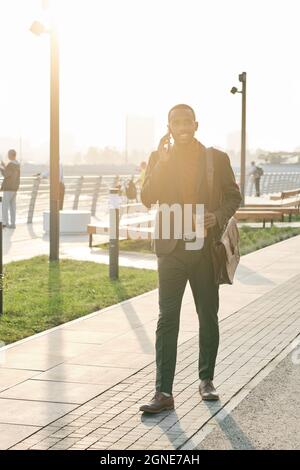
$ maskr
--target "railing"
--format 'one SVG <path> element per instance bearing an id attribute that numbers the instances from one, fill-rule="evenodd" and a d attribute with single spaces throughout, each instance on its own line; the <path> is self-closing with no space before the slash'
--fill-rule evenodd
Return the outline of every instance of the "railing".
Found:
<path id="1" fill-rule="evenodd" d="M 260 180 L 260 194 L 268 194 L 280 192 L 282 191 L 300 188 L 300 172 L 280 172 L 276 173 L 264 173 Z M 255 194 L 255 186 L 253 181 L 250 176 L 246 180 L 246 184 L 245 189 L 246 195 L 250 196 Z M 240 178 L 240 174 L 236 174 L 237 182 Z"/>
<path id="2" fill-rule="evenodd" d="M 106 211 L 109 188 L 114 185 L 115 175 L 96 176 L 88 175 L 86 176 L 68 176 L 64 177 L 65 190 L 64 205 L 64 209 L 75 209 L 89 210 L 93 216 L 100 211 Z M 21 177 L 20 186 L 17 197 L 17 219 L 22 222 L 32 223 L 34 218 L 41 218 L 44 211 L 49 209 L 49 193 L 50 189 L 49 180 L 38 177 Z M 120 175 L 120 179 L 121 185 L 132 175 Z M 0 181 L 4 180 L 1 177 Z"/>
<path id="3" fill-rule="evenodd" d="M 65 188 L 64 209 L 75 209 L 90 210 L 93 215 L 99 215 L 107 212 L 107 202 L 110 187 L 114 186 L 115 182 L 115 175 L 106 175 L 98 176 L 88 175 L 86 176 L 67 176 L 64 178 Z M 20 187 L 17 198 L 17 218 L 28 223 L 32 223 L 34 218 L 41 218 L 43 211 L 49 209 L 49 180 L 38 177 L 21 177 Z M 260 184 L 261 194 L 270 194 L 293 189 L 300 188 L 300 172 L 282 172 L 280 173 L 265 173 L 261 178 Z M 246 185 L 246 194 L 250 195 L 254 194 L 255 188 L 251 178 L 247 178 Z M 119 182 L 122 184 L 133 175 L 119 175 Z M 237 181 L 239 181 L 239 174 L 236 174 Z"/>

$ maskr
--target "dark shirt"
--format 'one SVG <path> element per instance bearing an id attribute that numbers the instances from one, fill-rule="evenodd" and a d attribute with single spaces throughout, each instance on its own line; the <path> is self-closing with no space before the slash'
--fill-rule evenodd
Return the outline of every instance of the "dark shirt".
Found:
<path id="1" fill-rule="evenodd" d="M 213 158 L 214 176 L 214 189 L 212 193 L 209 210 L 215 214 L 217 221 L 216 226 L 207 233 L 207 239 L 211 238 L 210 233 L 218 239 L 226 224 L 238 208 L 241 201 L 241 195 L 227 154 L 217 149 L 213 149 L 212 154 Z M 181 202 L 184 197 L 178 197 L 179 181 L 186 181 L 179 173 L 179 169 L 176 164 L 174 166 L 172 158 L 165 162 L 161 160 L 158 151 L 151 152 L 146 172 L 144 183 L 141 192 L 141 199 L 144 205 L 149 208 L 158 202 L 161 205 L 166 204 L 170 206 Z M 208 191 L 206 169 L 206 163 L 205 152 L 199 160 L 197 183 L 199 193 L 196 197 L 196 202 L 207 205 L 208 203 Z M 155 241 L 155 250 L 157 255 L 160 256 L 171 253 L 176 245 L 177 240 L 172 238 L 164 239 L 158 237 Z M 200 150 L 205 151 L 205 147 L 199 142 Z M 190 195 L 185 195 L 184 198 L 190 198 Z M 193 182 L 190 186 L 194 187 Z M 186 187 L 184 183 L 182 188 Z"/>
<path id="2" fill-rule="evenodd" d="M 195 223 L 196 203 L 199 203 L 198 199 L 197 184 L 199 176 L 199 157 L 204 156 L 205 149 L 203 145 L 194 138 L 190 145 L 186 146 L 183 148 L 174 146 L 174 152 L 178 169 L 180 191 L 183 204 L 192 204 L 193 219 L 192 224 L 192 230 L 195 231 Z"/>
<path id="3" fill-rule="evenodd" d="M 183 148 L 174 146 L 174 151 L 178 166 L 179 172 L 179 182 L 182 198 L 182 202 L 186 204 L 193 204 L 197 203 L 197 183 L 199 175 L 198 173 L 199 161 L 199 155 L 204 152 L 204 148 L 195 138 L 191 143 L 191 144 Z"/>

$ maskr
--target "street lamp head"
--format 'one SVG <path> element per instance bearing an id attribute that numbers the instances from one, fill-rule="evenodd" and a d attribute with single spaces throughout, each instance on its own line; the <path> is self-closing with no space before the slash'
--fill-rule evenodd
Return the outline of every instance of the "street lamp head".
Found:
<path id="1" fill-rule="evenodd" d="M 232 87 L 231 92 L 233 94 L 237 93 L 238 91 L 239 90 L 235 87 Z"/>
<path id="2" fill-rule="evenodd" d="M 244 73 L 239 74 L 239 81 L 243 83 L 246 82 L 246 72 L 242 72 Z"/>
<path id="3" fill-rule="evenodd" d="M 31 26 L 30 29 L 31 32 L 36 35 L 39 36 L 42 34 L 46 33 L 47 31 L 46 27 L 40 22 L 38 21 L 34 21 Z"/>

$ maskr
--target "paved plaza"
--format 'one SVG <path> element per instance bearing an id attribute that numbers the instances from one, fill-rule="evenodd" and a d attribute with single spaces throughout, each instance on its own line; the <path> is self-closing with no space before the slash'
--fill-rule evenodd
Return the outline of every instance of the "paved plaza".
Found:
<path id="1" fill-rule="evenodd" d="M 209 404 L 201 401 L 198 390 L 197 364 L 198 356 L 198 321 L 190 289 L 186 290 L 183 303 L 179 339 L 178 358 L 174 388 L 175 410 L 152 416 L 142 415 L 138 406 L 153 397 L 155 373 L 154 338 L 158 312 L 157 289 L 5 347 L 0 352 L 0 449 L 201 449 L 210 432 L 215 432 L 218 425 L 290 352 L 292 343 L 300 334 L 300 276 L 299 272 L 300 254 L 300 235 L 242 257 L 234 285 L 220 287 L 220 321 L 221 339 L 215 381 L 221 396 L 221 401 Z"/>

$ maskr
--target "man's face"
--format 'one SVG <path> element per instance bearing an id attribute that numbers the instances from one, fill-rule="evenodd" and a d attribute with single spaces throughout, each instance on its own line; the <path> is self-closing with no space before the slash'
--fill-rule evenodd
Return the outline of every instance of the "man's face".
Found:
<path id="1" fill-rule="evenodd" d="M 175 143 L 182 145 L 186 145 L 190 143 L 193 139 L 195 133 L 198 128 L 198 124 L 194 118 L 193 112 L 187 108 L 181 108 L 172 110 L 170 115 L 169 122 L 169 129 L 174 139 Z"/>

